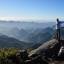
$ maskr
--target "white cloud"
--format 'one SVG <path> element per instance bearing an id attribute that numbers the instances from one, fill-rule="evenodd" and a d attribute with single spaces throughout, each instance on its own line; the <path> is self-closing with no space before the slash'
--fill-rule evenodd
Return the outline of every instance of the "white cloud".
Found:
<path id="1" fill-rule="evenodd" d="M 42 20 L 42 17 L 29 17 L 27 16 L 23 17 L 19 16 L 21 17 L 14 16 L 16 17 L 11 16 L 7 17 L 9 16 L 6 17 L 4 16 L 0 16 L 0 20 L 8 20 L 6 21 L 11 20 L 20 21 L 24 20 L 28 21 L 26 20 Z"/>
<path id="2" fill-rule="evenodd" d="M 4 20 L 9 21 L 9 20 L 18 21 L 35 21 L 39 22 L 36 20 L 42 20 L 49 21 L 49 20 L 52 21 L 50 20 L 56 21 L 57 17 L 52 17 L 54 18 L 50 17 L 51 18 L 47 17 L 43 17 L 33 16 L 35 17 L 31 16 L 33 17 L 29 16 L 30 17 L 26 16 L 22 17 L 24 16 L 17 16 L 19 17 L 15 16 L 16 17 L 12 16 L 0 16 L 0 20 Z M 58 18 L 59 18 L 59 17 L 58 16 Z M 42 22 L 43 22 L 44 21 L 42 21 Z"/>

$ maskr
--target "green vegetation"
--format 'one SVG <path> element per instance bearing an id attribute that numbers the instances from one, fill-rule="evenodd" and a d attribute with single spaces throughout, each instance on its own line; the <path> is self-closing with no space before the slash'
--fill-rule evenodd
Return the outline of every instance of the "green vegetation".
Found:
<path id="1" fill-rule="evenodd" d="M 1 48 L 0 51 L 0 64 L 26 64 L 26 60 L 30 59 L 29 60 L 31 59 L 28 57 L 28 51 L 29 53 L 32 49 L 32 48 L 25 50 L 24 50 L 17 48 Z"/>
<path id="2" fill-rule="evenodd" d="M 4 48 L 0 49 L 0 58 L 5 58 L 12 55 L 15 55 L 19 49 L 15 48 Z"/>
<path id="3" fill-rule="evenodd" d="M 16 57 L 17 52 L 21 49 L 15 48 L 3 48 L 1 49 L 0 50 L 0 64 L 16 64 L 13 62 L 13 58 Z M 9 60 L 9 58 L 10 58 L 10 59 Z"/>

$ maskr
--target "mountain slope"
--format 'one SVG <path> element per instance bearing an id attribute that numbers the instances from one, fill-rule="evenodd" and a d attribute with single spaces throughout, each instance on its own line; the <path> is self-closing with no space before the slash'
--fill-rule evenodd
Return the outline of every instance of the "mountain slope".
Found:
<path id="1" fill-rule="evenodd" d="M 26 43 L 22 41 L 20 41 L 14 38 L 3 35 L 0 35 L 0 48 L 3 48 L 14 47 L 25 49 L 30 47 L 31 46 Z"/>
<path id="2" fill-rule="evenodd" d="M 27 40 L 32 42 L 35 43 L 40 43 L 40 44 L 45 42 L 49 40 L 53 37 L 54 31 L 54 29 L 49 27 L 48 27 L 44 29 L 37 29 L 32 33 L 30 35 L 27 39 Z"/>
<path id="3" fill-rule="evenodd" d="M 4 34 L 10 37 L 12 37 L 25 42 L 28 42 L 33 43 L 31 42 L 36 43 L 40 43 L 38 42 L 42 41 L 46 39 L 43 39 L 44 34 L 43 33 L 47 32 L 45 31 L 49 29 L 45 29 L 48 27 L 52 28 L 51 27 L 54 25 L 56 24 L 52 22 L 50 22 L 45 23 L 44 21 L 44 23 L 30 22 L 16 22 L 12 21 L 8 22 L 4 21 L 2 22 L 1 20 L 0 25 L 0 33 Z M 46 35 L 48 33 L 45 34 Z M 50 35 L 50 34 L 49 33 L 49 35 Z M 46 36 L 46 37 L 47 37 L 48 36 Z"/>

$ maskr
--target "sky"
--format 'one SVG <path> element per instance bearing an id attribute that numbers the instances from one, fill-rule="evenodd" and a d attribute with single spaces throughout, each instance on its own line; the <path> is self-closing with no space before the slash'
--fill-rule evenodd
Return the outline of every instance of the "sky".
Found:
<path id="1" fill-rule="evenodd" d="M 56 18 L 63 19 L 64 19 L 64 0 L 0 0 L 0 20 L 21 20 L 19 21 L 26 20 L 56 20 Z"/>

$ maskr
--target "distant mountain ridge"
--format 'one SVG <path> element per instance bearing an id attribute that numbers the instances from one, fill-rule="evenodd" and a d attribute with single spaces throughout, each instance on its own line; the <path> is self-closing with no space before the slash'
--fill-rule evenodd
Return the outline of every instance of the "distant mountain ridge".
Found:
<path id="1" fill-rule="evenodd" d="M 56 24 L 52 22 L 47 22 L 47 23 L 44 22 L 44 23 L 37 23 L 37 22 L 12 22 L 11 20 L 10 22 L 6 22 L 5 20 L 4 22 L 0 22 L 0 33 L 4 34 L 4 35 L 10 36 L 10 37 L 13 37 L 18 39 L 22 41 L 26 40 L 26 42 L 29 37 L 31 38 L 31 37 L 33 37 L 32 35 L 37 33 L 37 32 L 39 33 L 39 32 L 42 33 L 45 32 L 45 30 L 47 29 L 47 27 L 51 27 Z M 38 32 L 38 31 L 40 31 Z M 44 29 L 45 29 L 45 30 Z"/>
<path id="2" fill-rule="evenodd" d="M 22 41 L 20 41 L 14 38 L 6 36 L 7 35 L 2 35 L 1 33 L 0 38 L 0 48 L 8 48 L 12 47 L 24 49 L 28 48 L 32 45 L 29 43 L 28 44 Z"/>
<path id="3" fill-rule="evenodd" d="M 52 36 L 53 36 L 53 32 L 54 32 L 54 27 L 53 27 L 56 24 L 52 22 L 47 22 L 47 23 L 44 22 L 44 23 L 36 23 L 36 22 L 6 22 L 5 20 L 4 22 L 0 22 L 0 33 L 3 34 L 4 36 L 0 36 L 1 40 L 3 40 L 2 42 L 5 40 L 5 43 L 7 41 L 7 44 L 8 44 L 8 42 L 13 42 L 11 47 L 14 46 L 15 47 L 15 44 L 17 47 L 19 46 L 19 47 L 25 47 L 26 49 L 27 47 L 32 47 L 35 46 L 37 44 L 37 46 L 36 47 L 45 42 L 51 39 Z M 12 39 L 13 41 L 9 40 Z M 5 37 L 4 39 L 3 37 Z M 18 42 L 16 43 L 16 41 Z M 25 44 L 27 45 L 25 46 Z M 15 43 L 13 44 L 13 43 Z M 10 46 L 8 45 L 8 46 Z M 17 45 L 19 45 L 17 46 Z M 12 38 L 13 38 L 13 39 Z M 14 41 L 15 40 L 15 41 Z M 14 42 L 13 42 L 14 41 Z M 18 43 L 19 42 L 19 43 Z M 1 43 L 0 43 L 1 44 Z M 2 46 L 2 45 L 1 45 Z M 6 47 L 6 46 L 5 47 Z"/>

